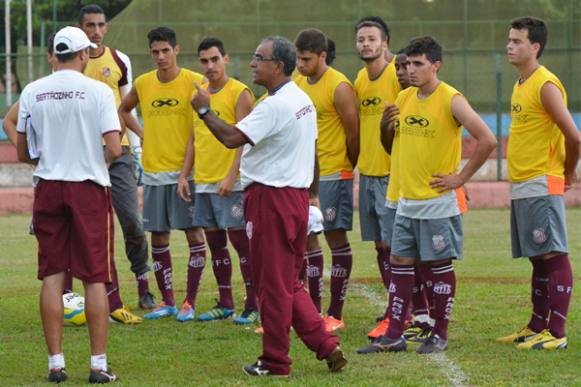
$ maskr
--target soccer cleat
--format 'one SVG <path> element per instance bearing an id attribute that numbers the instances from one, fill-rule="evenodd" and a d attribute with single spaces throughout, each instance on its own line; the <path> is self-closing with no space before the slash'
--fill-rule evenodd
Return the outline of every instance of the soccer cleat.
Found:
<path id="1" fill-rule="evenodd" d="M 171 306 L 167 305 L 163 302 L 161 302 L 158 307 L 151 312 L 144 315 L 143 318 L 148 319 L 159 319 L 167 317 L 169 317 L 177 315 L 177 309 L 175 306 Z"/>
<path id="2" fill-rule="evenodd" d="M 381 336 L 370 344 L 364 347 L 359 348 L 357 351 L 358 354 L 368 354 L 386 352 L 396 352 L 405 351 L 407 348 L 406 342 L 404 338 L 400 337 L 396 339 L 391 339 L 386 336 Z"/>
<path id="3" fill-rule="evenodd" d="M 48 382 L 57 383 L 57 384 L 66 381 L 68 376 L 66 372 L 65 368 L 56 368 L 50 370 L 47 378 Z"/>
<path id="4" fill-rule="evenodd" d="M 89 384 L 102 384 L 111 383 L 119 380 L 117 376 L 113 374 L 110 368 L 105 370 L 97 369 L 90 369 Z"/>
<path id="5" fill-rule="evenodd" d="M 223 307 L 218 303 L 213 308 L 206 312 L 200 315 L 197 320 L 205 322 L 208 321 L 212 321 L 224 319 L 228 318 L 234 314 L 234 309 L 231 309 Z"/>
<path id="6" fill-rule="evenodd" d="M 541 333 L 530 339 L 517 345 L 515 348 L 525 350 L 533 349 L 542 350 L 547 350 L 566 349 L 568 345 L 567 337 L 557 338 L 547 329 L 541 332 Z"/>
<path id="7" fill-rule="evenodd" d="M 341 320 L 337 319 L 332 316 L 328 316 L 324 317 L 325 328 L 327 332 L 333 332 L 340 329 L 345 329 L 345 324 L 343 320 Z"/>
<path id="8" fill-rule="evenodd" d="M 438 334 L 434 334 L 426 339 L 417 349 L 416 352 L 419 354 L 429 354 L 442 352 L 447 350 L 448 346 L 448 340 L 440 338 Z"/>
<path id="9" fill-rule="evenodd" d="M 195 310 L 187 300 L 182 304 L 182 306 L 176 318 L 179 322 L 193 321 L 194 320 Z"/>
<path id="10" fill-rule="evenodd" d="M 269 376 L 284 377 L 288 377 L 288 375 L 280 375 L 271 373 L 271 371 L 265 368 L 260 360 L 259 359 L 256 363 L 249 365 L 244 366 L 242 369 L 245 374 L 249 376 Z"/>
<path id="11" fill-rule="evenodd" d="M 539 333 L 535 332 L 526 326 L 525 327 L 514 333 L 507 336 L 504 336 L 496 339 L 497 342 L 505 344 L 516 343 L 523 343 L 528 341 L 539 335 Z"/>
<path id="12" fill-rule="evenodd" d="M 106 370 L 100 370 L 91 368 L 91 372 L 89 375 L 89 383 L 94 384 L 100 384 L 111 383 L 115 382 L 120 379 L 111 371 L 111 368 L 107 368 Z"/>
<path id="13" fill-rule="evenodd" d="M 410 341 L 411 338 L 415 337 L 420 334 L 423 330 L 421 327 L 413 325 L 411 325 L 404 331 L 403 336 L 406 340 L 406 341 Z"/>
<path id="14" fill-rule="evenodd" d="M 253 309 L 249 308 L 245 308 L 241 315 L 234 318 L 234 324 L 239 325 L 244 325 L 251 324 L 257 321 L 259 316 L 257 311 Z"/>
<path id="15" fill-rule="evenodd" d="M 149 292 L 144 293 L 141 297 L 140 295 L 139 303 L 139 307 L 143 310 L 151 310 L 155 308 L 156 308 L 157 304 L 155 303 L 155 299 L 154 295 Z"/>
<path id="16" fill-rule="evenodd" d="M 412 326 L 404 331 L 404 337 L 408 343 L 424 343 L 430 336 L 432 329 L 431 327 L 427 328 L 423 328 L 415 326 Z"/>
<path id="17" fill-rule="evenodd" d="M 347 363 L 347 359 L 345 358 L 343 353 L 338 346 L 326 359 L 329 370 L 334 373 L 341 371 L 342 367 L 343 369 Z"/>
<path id="18" fill-rule="evenodd" d="M 367 335 L 370 340 L 374 340 L 377 339 L 382 336 L 387 332 L 389 325 L 389 319 L 387 318 L 383 320 L 372 330 Z"/>
<path id="19" fill-rule="evenodd" d="M 127 325 L 136 325 L 142 323 L 142 318 L 130 312 L 128 307 L 124 306 L 123 308 L 119 308 L 110 313 L 109 318 L 110 316 L 110 321 L 115 322 L 121 323 Z"/>

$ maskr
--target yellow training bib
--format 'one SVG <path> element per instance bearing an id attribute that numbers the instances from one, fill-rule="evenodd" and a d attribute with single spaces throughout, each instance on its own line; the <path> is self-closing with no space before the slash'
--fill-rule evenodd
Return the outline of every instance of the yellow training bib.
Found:
<path id="1" fill-rule="evenodd" d="M 370 80 L 366 67 L 359 72 L 354 84 L 358 99 L 359 107 L 360 131 L 360 152 L 358 162 L 358 166 L 360 173 L 369 176 L 387 176 L 390 172 L 390 158 L 383 148 L 380 141 L 380 131 L 379 127 L 382 114 L 387 104 L 393 104 L 400 90 L 400 86 L 397 80 L 393 59 L 376 80 Z"/>
<path id="2" fill-rule="evenodd" d="M 201 74 L 182 68 L 175 79 L 166 83 L 160 82 L 157 77 L 157 70 L 146 73 L 137 78 L 134 83 L 140 103 L 143 120 L 144 137 L 143 144 L 143 165 L 145 173 L 177 172 L 181 170 L 185 156 L 186 149 L 193 125 L 193 110 L 190 104 L 190 99 L 195 89 L 194 82 L 201 83 L 203 78 Z"/>
<path id="3" fill-rule="evenodd" d="M 567 96 L 563 86 L 557 77 L 542 65 L 522 84 L 517 81 L 514 86 L 511 101 L 511 124 L 509 134 L 507 153 L 508 169 L 508 177 L 511 182 L 523 182 L 544 175 L 564 178 L 565 146 L 564 137 L 559 128 L 546 111 L 543 106 L 541 99 L 541 89 L 546 82 L 550 82 L 556 85 L 562 93 L 563 101 L 567 106 Z"/>
<path id="4" fill-rule="evenodd" d="M 317 147 L 321 177 L 338 173 L 345 178 L 352 178 L 352 166 L 347 154 L 347 147 L 345 130 L 341 122 L 339 114 L 335 108 L 334 101 L 335 92 L 337 88 L 341 83 L 345 83 L 351 86 L 351 83 L 346 76 L 333 68 L 329 67 L 318 81 L 314 84 L 310 84 L 307 77 L 299 75 L 294 79 L 295 83 L 309 96 L 315 106 L 317 113 L 317 118 L 318 136 Z"/>

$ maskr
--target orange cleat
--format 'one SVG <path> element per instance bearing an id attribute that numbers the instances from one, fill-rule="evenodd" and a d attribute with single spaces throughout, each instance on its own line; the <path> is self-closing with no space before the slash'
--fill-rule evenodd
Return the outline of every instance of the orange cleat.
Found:
<path id="1" fill-rule="evenodd" d="M 367 335 L 370 340 L 374 340 L 377 339 L 382 336 L 387 332 L 389 325 L 389 320 L 390 319 L 386 318 L 384 320 L 380 321 L 378 325 L 372 330 Z"/>
<path id="2" fill-rule="evenodd" d="M 327 332 L 333 332 L 340 329 L 345 329 L 345 324 L 343 320 L 339 320 L 335 318 L 332 316 L 328 316 L 324 317 L 325 327 L 325 328 Z"/>

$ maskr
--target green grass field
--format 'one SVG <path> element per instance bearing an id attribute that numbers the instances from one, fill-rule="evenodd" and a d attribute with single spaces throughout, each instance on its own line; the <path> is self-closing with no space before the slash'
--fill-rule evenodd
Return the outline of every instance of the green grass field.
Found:
<path id="1" fill-rule="evenodd" d="M 374 318 L 384 309 L 385 293 L 380 282 L 372 244 L 360 242 L 357 228 L 350 234 L 355 259 L 352 278 L 344 313 L 347 329 L 341 332 L 342 346 L 349 359 L 348 367 L 341 374 L 329 374 L 325 364 L 317 361 L 293 333 L 291 353 L 293 370 L 289 380 L 252 379 L 241 374 L 241 366 L 254 361 L 261 348 L 260 337 L 253 332 L 254 328 L 234 326 L 230 320 L 213 323 L 178 323 L 174 320 L 148 321 L 137 327 L 111 325 L 108 355 L 110 365 L 119 376 L 123 385 L 313 385 L 458 385 L 581 385 L 581 331 L 581 297 L 578 291 L 574 293 L 568 320 L 569 349 L 555 353 L 518 351 L 512 347 L 496 344 L 494 339 L 526 324 L 529 317 L 529 287 L 530 265 L 527 261 L 510 259 L 508 210 L 474 210 L 467 214 L 465 220 L 465 259 L 456 265 L 458 282 L 457 297 L 450 329 L 450 349 L 444 356 L 419 356 L 413 350 L 402 354 L 380 354 L 363 357 L 355 354 L 355 349 L 366 343 L 366 334 L 374 325 Z M 47 358 L 38 309 L 40 282 L 36 280 L 36 240 L 27 234 L 28 215 L 0 216 L 0 386 L 44 384 L 47 368 Z M 87 382 L 89 361 L 88 335 L 85 327 L 64 329 L 64 348 L 69 376 L 68 386 Z M 581 209 L 568 210 L 570 252 L 577 284 L 581 279 Z M 172 238 L 176 297 L 179 301 L 184 296 L 187 248 L 183 234 L 176 232 Z M 136 291 L 132 275 L 122 252 L 121 233 L 117 228 L 116 249 L 124 302 L 135 309 Z M 217 291 L 210 265 L 207 265 L 198 300 L 198 311 L 204 311 L 214 304 Z M 234 291 L 238 305 L 242 305 L 243 289 L 240 273 L 235 263 Z M 152 288 L 156 288 L 153 273 L 150 277 Z M 75 281 L 75 288 L 81 290 L 81 284 Z M 327 253 L 326 257 L 328 269 L 330 258 Z"/>

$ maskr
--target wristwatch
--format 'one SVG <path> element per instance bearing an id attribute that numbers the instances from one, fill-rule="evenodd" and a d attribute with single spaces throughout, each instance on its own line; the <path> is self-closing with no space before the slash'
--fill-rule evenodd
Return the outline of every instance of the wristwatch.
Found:
<path id="1" fill-rule="evenodd" d="M 197 109 L 198 118 L 203 119 L 203 117 L 211 111 L 210 107 L 206 106 L 204 106 Z"/>

